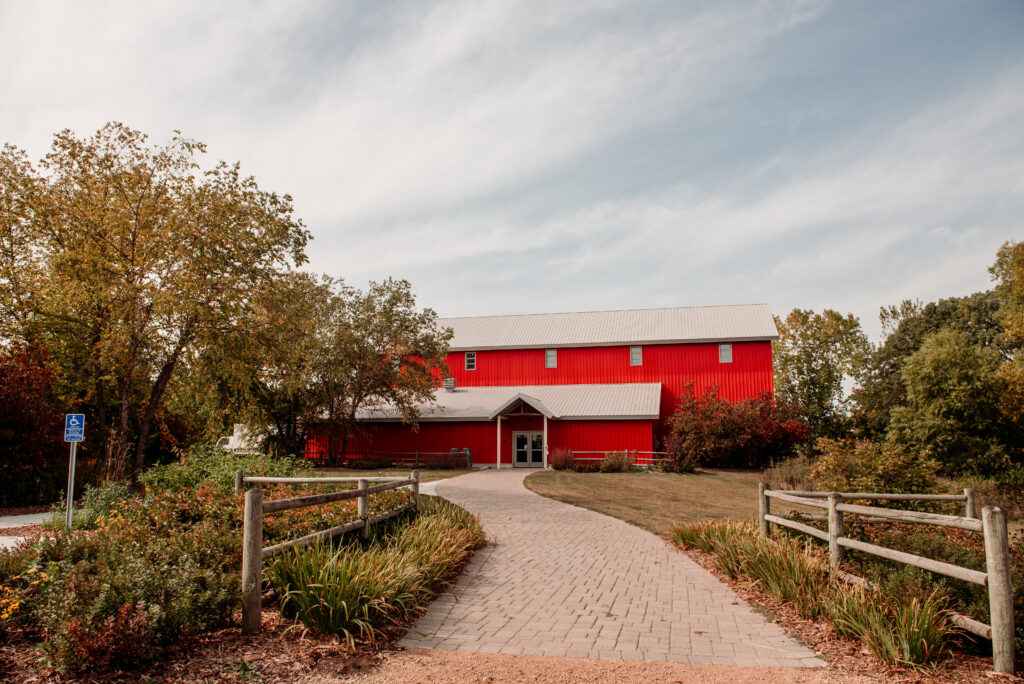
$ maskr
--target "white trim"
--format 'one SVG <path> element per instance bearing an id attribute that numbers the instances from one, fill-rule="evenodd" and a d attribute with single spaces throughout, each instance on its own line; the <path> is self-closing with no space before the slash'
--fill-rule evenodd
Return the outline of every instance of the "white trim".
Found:
<path id="1" fill-rule="evenodd" d="M 493 419 L 498 416 L 511 406 L 517 401 L 521 400 L 538 411 L 546 417 L 555 418 L 554 414 L 539 400 L 522 393 L 518 393 L 502 405 L 488 416 L 489 420 Z"/>
<path id="2" fill-rule="evenodd" d="M 549 344 L 518 344 L 496 345 L 478 345 L 470 347 L 450 347 L 449 352 L 460 352 L 469 350 L 476 351 L 531 349 L 544 349 L 639 346 L 698 344 L 706 344 L 728 342 L 753 342 L 778 340 L 780 336 L 773 336 L 741 336 L 677 339 L 629 339 L 595 343 L 580 343 L 558 342 L 557 347 L 553 347 Z"/>
<path id="3" fill-rule="evenodd" d="M 548 417 L 545 415 L 543 419 L 543 436 L 542 449 L 543 467 L 548 468 Z"/>
<path id="4" fill-rule="evenodd" d="M 496 469 L 500 469 L 501 465 L 501 419 L 502 417 L 498 414 L 496 423 L 497 427 L 497 440 L 496 463 Z"/>

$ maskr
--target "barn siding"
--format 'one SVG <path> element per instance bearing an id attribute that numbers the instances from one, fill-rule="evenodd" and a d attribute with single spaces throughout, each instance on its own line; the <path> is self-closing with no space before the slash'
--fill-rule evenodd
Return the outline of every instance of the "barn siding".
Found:
<path id="1" fill-rule="evenodd" d="M 663 386 L 661 417 L 665 418 L 672 414 L 685 385 L 692 381 L 698 394 L 713 385 L 718 385 L 723 397 L 735 401 L 773 390 L 771 342 L 733 342 L 733 362 L 728 364 L 718 363 L 718 344 L 647 345 L 643 347 L 643 366 L 629 366 L 629 346 L 565 348 L 558 348 L 558 367 L 553 369 L 544 368 L 544 349 L 477 351 L 477 370 L 465 371 L 465 352 L 453 352 L 448 355 L 447 362 L 459 386 L 495 386 L 661 382 Z"/>

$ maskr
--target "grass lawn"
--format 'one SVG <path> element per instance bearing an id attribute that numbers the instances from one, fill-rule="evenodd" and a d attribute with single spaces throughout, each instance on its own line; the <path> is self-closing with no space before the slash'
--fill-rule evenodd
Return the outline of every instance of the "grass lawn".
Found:
<path id="1" fill-rule="evenodd" d="M 654 472 L 610 473 L 578 473 L 566 471 L 540 471 L 527 477 L 525 483 L 528 488 L 541 495 L 609 515 L 660 535 L 668 534 L 674 524 L 705 519 L 755 519 L 757 512 L 757 486 L 762 477 L 760 471 L 704 470 L 696 473 L 682 474 Z M 774 502 L 773 511 L 790 510 Z"/>
<path id="2" fill-rule="evenodd" d="M 762 477 L 760 471 L 722 470 L 704 470 L 690 474 L 651 472 L 613 473 L 578 473 L 567 471 L 546 470 L 529 475 L 524 482 L 528 488 L 543 496 L 606 514 L 660 535 L 669 534 L 674 524 L 705 519 L 755 519 L 757 514 L 757 486 Z M 772 511 L 777 514 L 798 510 L 805 513 L 822 513 L 819 510 L 772 501 Z M 1024 533 L 1024 521 L 1009 521 L 1010 533 Z"/>
<path id="3" fill-rule="evenodd" d="M 348 468 L 316 468 L 316 475 L 348 477 L 388 477 L 407 476 L 412 472 L 412 468 L 367 469 L 367 470 Z M 464 469 L 420 469 L 420 482 L 422 483 L 440 480 L 476 471 Z"/>

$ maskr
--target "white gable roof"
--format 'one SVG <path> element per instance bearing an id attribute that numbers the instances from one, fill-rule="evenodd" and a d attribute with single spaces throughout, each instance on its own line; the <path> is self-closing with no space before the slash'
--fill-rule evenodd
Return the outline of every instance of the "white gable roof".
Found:
<path id="1" fill-rule="evenodd" d="M 767 340 L 777 339 L 778 334 L 773 317 L 766 304 L 739 305 L 516 315 L 439 319 L 439 326 L 452 328 L 454 334 L 450 347 L 452 351 L 522 348 L 569 347 Z"/>
<path id="2" fill-rule="evenodd" d="M 440 388 L 436 391 L 436 404 L 420 406 L 420 421 L 467 420 L 494 420 L 497 415 L 520 399 L 551 419 L 601 420 L 624 419 L 628 420 L 657 419 L 659 415 L 661 391 L 661 383 L 624 383 L 617 384 L 559 385 L 492 387 L 461 387 L 450 393 Z M 358 416 L 360 420 L 393 421 L 399 419 L 398 414 L 386 408 L 362 411 Z"/>

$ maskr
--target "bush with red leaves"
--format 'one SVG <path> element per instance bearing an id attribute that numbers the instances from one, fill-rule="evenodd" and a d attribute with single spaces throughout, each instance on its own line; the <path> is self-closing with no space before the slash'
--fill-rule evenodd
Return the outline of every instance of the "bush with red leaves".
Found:
<path id="1" fill-rule="evenodd" d="M 669 421 L 670 430 L 667 447 L 671 458 L 668 468 L 683 472 L 691 471 L 698 466 L 745 468 L 761 468 L 793 455 L 795 446 L 806 439 L 807 427 L 791 404 L 766 393 L 736 402 L 731 402 L 719 396 L 717 387 L 711 387 L 698 397 L 691 382 L 685 389 L 678 408 Z"/>
<path id="2" fill-rule="evenodd" d="M 54 373 L 47 352 L 37 344 L 19 343 L 8 349 L 0 349 L 0 480 L 5 484 L 0 490 L 0 506 L 22 506 L 52 503 L 66 485 L 66 452 L 62 439 L 64 407 L 54 392 Z"/>

